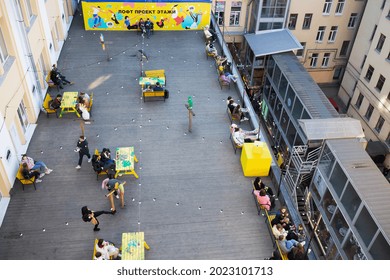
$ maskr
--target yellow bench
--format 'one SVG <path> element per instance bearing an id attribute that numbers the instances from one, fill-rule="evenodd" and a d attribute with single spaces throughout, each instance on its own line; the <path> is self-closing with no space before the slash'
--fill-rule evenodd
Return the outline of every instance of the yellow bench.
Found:
<path id="1" fill-rule="evenodd" d="M 36 190 L 35 179 L 35 177 L 30 178 L 28 179 L 24 178 L 23 173 L 22 175 L 22 171 L 23 167 L 22 164 L 20 164 L 16 177 L 20 182 L 22 184 L 23 190 L 24 192 L 24 186 L 27 185 L 33 185 L 35 190 Z"/>
<path id="2" fill-rule="evenodd" d="M 237 121 L 238 119 L 239 118 L 235 115 L 232 115 L 230 110 L 228 106 L 227 108 L 227 113 L 231 124 L 234 122 L 232 121 Z"/>
<path id="3" fill-rule="evenodd" d="M 58 119 L 57 110 L 55 110 L 51 108 L 50 109 L 50 104 L 53 100 L 49 93 L 46 93 L 43 103 L 43 105 L 42 105 L 46 112 L 47 117 L 49 117 L 49 114 L 56 114 L 56 116 Z"/>
<path id="4" fill-rule="evenodd" d="M 53 88 L 53 87 L 57 88 L 57 91 L 59 91 L 59 86 L 54 83 L 51 79 L 50 77 L 51 75 L 51 71 L 49 71 L 45 79 L 46 83 L 48 84 L 49 88 Z"/>
<path id="5" fill-rule="evenodd" d="M 89 113 L 92 109 L 93 101 L 93 95 L 92 91 L 89 95 L 90 99 L 88 108 L 87 109 Z M 91 116 L 91 113 L 90 114 Z"/>
<path id="6" fill-rule="evenodd" d="M 237 150 L 238 149 L 242 149 L 242 146 L 237 145 L 237 144 L 234 140 L 233 135 L 234 131 L 230 130 L 230 138 L 234 151 L 235 155 Z"/>
<path id="7" fill-rule="evenodd" d="M 165 103 L 166 96 L 165 98 L 165 92 L 163 91 L 143 91 L 143 100 L 145 103 L 145 99 L 151 97 L 162 97 Z"/>
<path id="8" fill-rule="evenodd" d="M 165 79 L 165 71 L 164 69 L 161 69 L 157 70 L 147 70 L 144 72 L 146 77 L 159 77 L 157 78 L 164 77 Z"/>

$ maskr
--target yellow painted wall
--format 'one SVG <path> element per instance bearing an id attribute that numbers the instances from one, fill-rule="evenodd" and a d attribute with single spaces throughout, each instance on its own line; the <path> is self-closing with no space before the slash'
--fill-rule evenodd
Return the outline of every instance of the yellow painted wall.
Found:
<path id="1" fill-rule="evenodd" d="M 126 15 L 130 21 L 130 26 L 137 24 L 140 19 L 146 20 L 148 17 L 154 24 L 154 31 L 182 30 L 189 30 L 187 29 L 197 30 L 201 29 L 210 22 L 210 3 L 157 3 L 149 2 L 145 3 L 103 2 L 94 3 L 92 2 L 82 2 L 84 22 L 85 30 L 111 30 L 120 31 L 137 30 L 127 28 L 125 22 Z M 197 16 L 197 21 L 192 18 Z M 99 5 L 100 11 L 97 13 Z M 98 15 L 94 17 L 94 12 Z"/>

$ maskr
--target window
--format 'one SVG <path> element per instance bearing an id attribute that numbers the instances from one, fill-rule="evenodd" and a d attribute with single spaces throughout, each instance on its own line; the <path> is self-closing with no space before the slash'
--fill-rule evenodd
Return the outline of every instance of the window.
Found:
<path id="1" fill-rule="evenodd" d="M 370 81 L 374 71 L 374 69 L 370 64 L 367 70 L 367 72 L 365 78 L 369 81 Z"/>
<path id="2" fill-rule="evenodd" d="M 330 42 L 334 42 L 337 34 L 338 27 L 337 26 L 333 26 L 332 25 L 331 30 L 329 34 L 328 41 Z"/>
<path id="3" fill-rule="evenodd" d="M 297 21 L 298 15 L 299 14 L 291 14 L 290 17 L 288 27 L 290 29 L 295 29 Z"/>
<path id="4" fill-rule="evenodd" d="M 354 28 L 356 24 L 358 14 L 356 13 L 351 13 L 350 20 L 349 18 L 348 24 L 348 28 Z"/>
<path id="5" fill-rule="evenodd" d="M 317 64 L 318 57 L 318 53 L 313 53 L 312 56 L 310 63 L 310 67 L 315 68 Z"/>
<path id="6" fill-rule="evenodd" d="M 355 105 L 359 110 L 360 108 L 364 98 L 363 94 L 359 93 L 359 95 L 356 101 Z"/>
<path id="7" fill-rule="evenodd" d="M 386 79 L 384 76 L 380 75 L 376 86 L 376 89 L 380 92 L 382 89 Z"/>
<path id="8" fill-rule="evenodd" d="M 383 126 L 385 120 L 384 119 L 382 116 L 380 116 L 375 127 L 375 130 L 379 133 L 380 133 Z"/>
<path id="9" fill-rule="evenodd" d="M 381 52 L 382 49 L 386 39 L 386 36 L 382 34 L 381 34 L 378 41 L 376 48 L 377 51 Z"/>
<path id="10" fill-rule="evenodd" d="M 370 103 L 365 114 L 365 118 L 369 121 L 372 115 L 374 108 Z"/>
<path id="11" fill-rule="evenodd" d="M 8 56 L 8 51 L 6 46 L 4 37 L 2 31 L 1 27 L 0 30 L 0 60 L 1 64 L 5 64 L 4 63 L 7 59 L 9 55 Z"/>
<path id="12" fill-rule="evenodd" d="M 373 31 L 371 35 L 370 41 L 372 41 L 375 35 L 377 27 L 377 25 L 375 25 Z"/>
<path id="13" fill-rule="evenodd" d="M 367 56 L 368 55 L 364 55 L 364 56 L 360 69 L 362 69 L 365 63 Z"/>
<path id="14" fill-rule="evenodd" d="M 325 1 L 323 9 L 323 14 L 330 14 L 330 10 L 332 5 L 332 0 L 325 0 Z"/>
<path id="15" fill-rule="evenodd" d="M 316 41 L 318 42 L 322 42 L 323 40 L 324 35 L 326 27 L 324 26 L 319 26 L 318 33 L 317 31 Z"/>
<path id="16" fill-rule="evenodd" d="M 340 52 L 340 56 L 346 56 L 347 54 L 350 42 L 351 41 L 343 41 L 343 42 Z"/>
<path id="17" fill-rule="evenodd" d="M 302 29 L 310 29 L 311 22 L 312 18 L 312 14 L 305 14 L 304 20 L 303 23 Z"/>
<path id="18" fill-rule="evenodd" d="M 26 132 L 26 129 L 29 123 L 27 118 L 27 114 L 25 108 L 24 102 L 22 100 L 19 106 L 17 111 L 20 123 L 22 127 L 24 132 Z"/>
<path id="19" fill-rule="evenodd" d="M 306 44 L 306 42 L 300 42 L 300 44 L 301 44 L 303 48 L 298 50 L 297 51 L 296 56 L 303 56 Z"/>
<path id="20" fill-rule="evenodd" d="M 338 14 L 342 14 L 344 8 L 345 0 L 339 0 L 337 5 L 336 8 L 336 12 L 334 13 Z"/>
<path id="21" fill-rule="evenodd" d="M 325 68 L 326 67 L 328 67 L 330 57 L 330 53 L 325 53 L 323 57 L 322 64 L 321 66 Z"/>
<path id="22" fill-rule="evenodd" d="M 219 25 L 224 25 L 224 21 L 225 5 L 225 1 L 218 1 L 216 2 L 215 11 L 215 17 L 218 24 Z"/>
<path id="23" fill-rule="evenodd" d="M 231 3 L 230 23 L 230 26 L 239 26 L 240 20 L 240 16 L 242 4 L 242 2 L 240 1 L 237 2 L 234 1 L 232 2 Z"/>
<path id="24" fill-rule="evenodd" d="M 334 71 L 333 78 L 333 80 L 339 80 L 341 76 L 343 71 L 343 67 L 336 67 Z"/>

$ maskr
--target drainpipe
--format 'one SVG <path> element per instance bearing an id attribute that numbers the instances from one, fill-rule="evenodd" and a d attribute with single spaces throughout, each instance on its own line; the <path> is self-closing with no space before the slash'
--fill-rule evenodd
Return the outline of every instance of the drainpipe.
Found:
<path id="1" fill-rule="evenodd" d="M 245 34 L 247 33 L 247 29 L 249 17 L 249 6 L 252 4 L 253 0 L 250 0 L 250 1 L 247 5 L 246 17 L 245 18 L 244 33 Z"/>

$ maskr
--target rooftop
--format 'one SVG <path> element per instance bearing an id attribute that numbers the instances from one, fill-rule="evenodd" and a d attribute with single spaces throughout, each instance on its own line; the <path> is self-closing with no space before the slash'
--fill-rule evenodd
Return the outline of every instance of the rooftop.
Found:
<path id="1" fill-rule="evenodd" d="M 102 175 L 99 181 L 85 157 L 81 170 L 76 170 L 78 154 L 73 151 L 80 133 L 79 121 L 74 114 L 69 113 L 58 119 L 41 114 L 27 154 L 38 160 L 42 160 L 54 170 L 50 175 L 46 175 L 35 191 L 31 186 L 22 191 L 20 183 L 15 182 L 10 203 L 0 231 L 0 259 L 92 259 L 94 238 L 103 238 L 120 245 L 122 232 L 143 231 L 151 250 L 146 253 L 146 259 L 261 259 L 269 256 L 273 249 L 270 236 L 262 218 L 258 216 L 251 192 L 251 179 L 243 176 L 240 164 L 240 153 L 234 154 L 229 138 L 229 122 L 226 112 L 226 98 L 230 95 L 239 100 L 235 89 L 220 89 L 213 60 L 206 60 L 203 31 L 171 32 L 155 32 L 150 39 L 143 39 L 135 32 L 103 32 L 110 61 L 102 50 L 99 41 L 100 32 L 84 32 L 81 16 L 76 15 L 58 63 L 58 68 L 74 85 L 66 86 L 64 90 L 93 92 L 92 124 L 86 125 L 85 132 L 91 152 L 106 147 L 113 151 L 116 147 L 133 146 L 139 162 L 135 165 L 139 178 L 124 176 L 119 178 L 127 181 L 125 196 L 126 207 L 118 210 L 116 216 L 104 215 L 99 218 L 101 231 L 95 234 L 92 224 L 82 221 L 80 208 L 85 205 L 96 211 L 111 208 L 101 188 Z M 138 81 L 141 71 L 141 64 L 136 56 L 139 49 L 143 49 L 150 59 L 142 66 L 143 70 L 165 69 L 170 97 L 165 101 L 142 102 Z M 184 105 L 189 95 L 193 97 L 195 114 L 192 133 L 188 133 L 188 112 Z M 56 90 L 51 91 L 52 96 L 57 95 Z"/>

